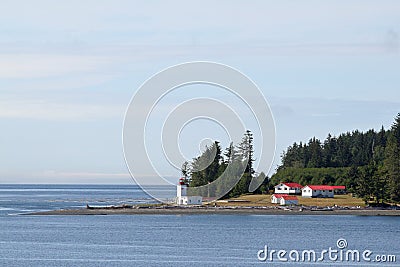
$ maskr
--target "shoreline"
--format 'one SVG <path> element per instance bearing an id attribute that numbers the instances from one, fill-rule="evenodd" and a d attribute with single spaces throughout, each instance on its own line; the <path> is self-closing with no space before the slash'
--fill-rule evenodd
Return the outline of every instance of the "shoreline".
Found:
<path id="1" fill-rule="evenodd" d="M 88 209 L 84 208 L 80 209 L 73 209 L 57 210 L 20 214 L 23 215 L 36 215 L 40 216 L 59 215 L 77 216 L 82 215 L 342 215 L 365 216 L 400 216 L 400 210 L 376 209 L 340 209 L 328 210 L 294 209 L 283 209 L 268 207 L 257 208 L 253 207 L 187 207 L 183 208 L 179 207 L 147 207 L 117 208 L 103 207 L 105 208 Z"/>

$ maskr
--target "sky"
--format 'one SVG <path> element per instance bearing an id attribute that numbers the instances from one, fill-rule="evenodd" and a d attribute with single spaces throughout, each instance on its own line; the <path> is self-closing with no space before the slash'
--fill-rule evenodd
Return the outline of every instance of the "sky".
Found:
<path id="1" fill-rule="evenodd" d="M 211 61 L 231 66 L 251 78 L 258 86 L 268 102 L 274 116 L 276 131 L 276 144 L 275 159 L 271 170 L 260 170 L 271 174 L 279 163 L 281 153 L 294 142 L 306 141 L 314 136 L 324 140 L 329 133 L 335 135 L 356 129 L 364 131 L 373 128 L 390 127 L 394 117 L 400 110 L 400 1 L 394 1 L 141 1 L 97 1 L 2 1 L 0 11 L 0 183 L 133 183 L 125 163 L 122 142 L 122 129 L 125 112 L 134 94 L 149 77 L 170 66 L 190 61 Z M 196 121 L 182 132 L 181 149 L 188 159 L 195 157 L 199 152 L 198 144 L 208 135 L 221 139 L 223 146 L 227 145 L 223 131 L 214 125 Z M 199 86 L 175 92 L 160 103 L 158 108 L 174 107 L 186 99 L 211 96 L 236 105 L 235 97 L 214 87 Z M 166 176 L 179 177 L 179 171 L 162 163 L 159 167 Z M 152 123 L 162 122 L 161 116 Z M 155 125 L 153 129 L 156 133 L 159 126 Z M 144 171 L 142 176 L 150 175 Z"/>

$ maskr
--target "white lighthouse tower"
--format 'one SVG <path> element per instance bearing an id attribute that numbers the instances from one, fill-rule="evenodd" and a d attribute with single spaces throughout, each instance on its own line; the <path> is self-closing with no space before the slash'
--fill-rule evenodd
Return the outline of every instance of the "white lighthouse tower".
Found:
<path id="1" fill-rule="evenodd" d="M 186 183 L 184 178 L 180 178 L 177 187 L 177 191 L 176 204 L 181 205 L 201 205 L 202 203 L 202 197 L 200 196 L 187 196 L 187 183 Z"/>
<path id="2" fill-rule="evenodd" d="M 184 178 L 180 178 L 177 186 L 177 195 L 178 199 L 180 197 L 187 196 L 187 185 Z"/>

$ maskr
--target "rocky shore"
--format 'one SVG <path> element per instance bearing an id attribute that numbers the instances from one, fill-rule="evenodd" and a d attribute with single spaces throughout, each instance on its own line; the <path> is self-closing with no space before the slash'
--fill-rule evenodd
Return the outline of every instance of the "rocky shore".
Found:
<path id="1" fill-rule="evenodd" d="M 269 207 L 239 206 L 225 206 L 221 207 L 201 206 L 195 206 L 187 207 L 163 205 L 164 206 L 136 206 L 123 205 L 119 206 L 95 207 L 88 207 L 79 209 L 71 209 L 47 211 L 24 214 L 25 215 L 196 215 L 207 214 L 230 215 L 345 215 L 368 216 L 400 216 L 400 209 L 387 209 L 367 208 L 353 207 L 349 208 L 331 207 L 333 208 L 305 207 L 279 207 L 273 206 Z"/>

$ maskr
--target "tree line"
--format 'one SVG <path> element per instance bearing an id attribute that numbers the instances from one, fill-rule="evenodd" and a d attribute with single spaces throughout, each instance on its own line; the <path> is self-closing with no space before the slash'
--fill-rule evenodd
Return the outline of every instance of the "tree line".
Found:
<path id="1" fill-rule="evenodd" d="M 315 184 L 346 185 L 349 190 L 366 201 L 372 200 L 379 204 L 387 201 L 400 203 L 400 112 L 390 129 L 386 130 L 382 127 L 378 132 L 372 129 L 365 132 L 361 132 L 357 130 L 341 134 L 337 137 L 330 135 L 322 142 L 316 138 L 312 138 L 306 143 L 295 143 L 284 151 L 281 158 L 281 165 L 277 168 L 277 172 L 271 177 L 270 183 L 275 184 L 281 181 L 293 181 L 304 185 L 309 184 Z"/>
<path id="2" fill-rule="evenodd" d="M 400 112 L 396 117 L 390 129 L 386 130 L 382 127 L 378 132 L 373 129 L 363 132 L 357 130 L 341 134 L 337 137 L 330 134 L 322 141 L 314 137 L 305 143 L 295 143 L 284 151 L 281 157 L 281 163 L 278 167 L 275 174 L 270 178 L 263 173 L 256 174 L 253 168 L 254 157 L 253 136 L 250 130 L 246 131 L 240 143 L 235 145 L 231 143 L 223 152 L 218 141 L 207 147 L 201 155 L 182 165 L 182 174 L 189 184 L 189 188 L 196 188 L 196 195 L 211 196 L 219 195 L 227 187 L 231 188 L 223 197 L 235 197 L 249 192 L 249 185 L 254 176 L 265 181 L 254 193 L 265 193 L 281 181 L 286 182 L 293 181 L 303 185 L 312 184 L 345 185 L 349 191 L 368 202 L 372 201 L 376 203 L 391 202 L 400 203 Z M 212 184 L 206 189 L 201 186 Z"/>
<path id="3" fill-rule="evenodd" d="M 223 152 L 219 142 L 215 141 L 212 145 L 206 147 L 202 154 L 191 161 L 184 162 L 181 169 L 182 174 L 189 185 L 189 189 L 197 190 L 196 194 L 211 197 L 224 193 L 224 197 L 236 197 L 248 192 L 250 183 L 252 179 L 256 174 L 253 168 L 254 157 L 253 136 L 251 131 L 247 130 L 240 143 L 235 145 L 232 142 Z M 200 187 L 205 185 L 211 185 L 206 189 Z M 266 177 L 264 173 L 261 173 L 260 178 Z M 225 192 L 227 188 L 231 189 L 227 192 Z"/>

